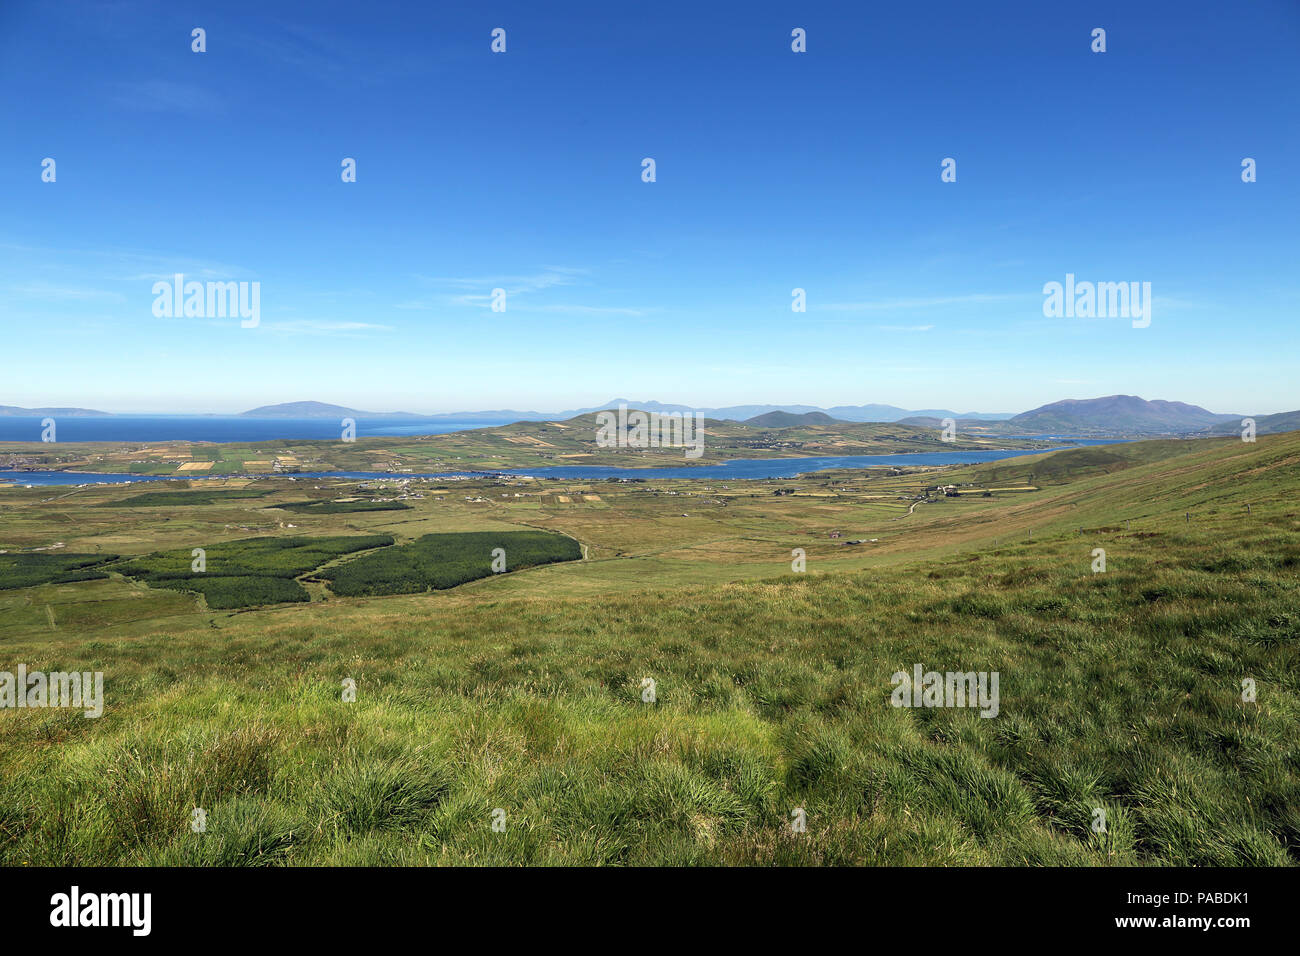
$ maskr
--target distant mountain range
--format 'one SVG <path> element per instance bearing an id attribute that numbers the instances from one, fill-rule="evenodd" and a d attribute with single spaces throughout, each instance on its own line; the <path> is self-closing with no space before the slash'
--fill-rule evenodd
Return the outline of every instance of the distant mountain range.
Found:
<path id="1" fill-rule="evenodd" d="M 419 418 L 426 421 L 448 421 L 461 422 L 498 421 L 563 420 L 624 405 L 640 410 L 663 413 L 676 412 L 699 412 L 710 418 L 742 422 L 773 412 L 783 412 L 798 415 L 813 413 L 824 414 L 835 420 L 850 422 L 894 422 L 908 416 L 932 416 L 984 421 L 996 421 L 1012 418 L 1011 413 L 956 412 L 940 409 L 912 411 L 890 405 L 872 404 L 857 406 L 836 406 L 828 409 L 805 405 L 748 405 L 714 408 L 615 398 L 604 404 L 580 408 L 546 412 L 512 409 L 469 411 L 424 415 L 408 412 L 370 412 L 313 401 L 295 402 L 264 406 L 240 413 L 245 417 L 282 418 L 303 418 L 344 416 L 378 418 Z"/>
<path id="2" fill-rule="evenodd" d="M 1007 424 L 1033 433 L 1046 434 L 1071 429 L 1074 433 L 1112 431 L 1148 434 L 1179 434 L 1203 431 L 1227 423 L 1240 423 L 1242 415 L 1216 414 L 1198 406 L 1161 400 L 1147 401 L 1136 396 L 1117 395 L 1096 399 L 1058 401 L 1012 417 Z"/>
<path id="3" fill-rule="evenodd" d="M 781 428 L 808 425 L 820 425 L 835 424 L 840 421 L 823 412 L 817 411 L 800 414 L 783 411 L 772 411 L 746 420 L 741 424 L 770 428 Z"/>
<path id="4" fill-rule="evenodd" d="M 1089 436 L 1228 435 L 1240 431 L 1243 415 L 1213 413 L 1202 407 L 1174 401 L 1148 400 L 1128 395 L 1113 395 L 1099 398 L 1062 400 L 1020 413 L 960 413 L 945 409 L 906 410 L 897 406 L 878 404 L 824 408 L 805 405 L 746 405 L 711 408 L 616 398 L 601 405 L 551 412 L 503 409 L 422 415 L 404 411 L 374 412 L 314 401 L 304 401 L 262 406 L 242 413 L 242 417 L 261 418 L 410 419 L 429 422 L 485 423 L 565 420 L 622 405 L 650 412 L 698 412 L 709 418 L 739 422 L 756 427 L 777 428 L 846 422 L 878 422 L 940 428 L 944 419 L 955 419 L 959 428 L 993 435 L 1050 434 Z M 101 417 L 110 413 L 80 408 L 28 408 L 0 405 L 0 416 Z M 1300 429 L 1300 411 L 1254 416 L 1258 434 Z"/>
<path id="5" fill-rule="evenodd" d="M 240 413 L 240 417 L 267 418 L 331 418 L 342 417 L 365 418 L 396 418 L 409 417 L 425 419 L 441 416 L 422 416 L 407 412 L 375 412 L 359 410 L 331 404 L 312 401 L 300 401 L 259 407 Z"/>
<path id="6" fill-rule="evenodd" d="M 836 406 L 828 408 L 806 405 L 747 405 L 712 408 L 661 403 L 656 401 L 633 401 L 616 397 L 603 405 L 557 413 L 569 417 L 615 407 L 621 404 L 646 411 L 667 412 L 699 412 L 710 418 L 743 422 L 773 412 L 782 412 L 794 414 L 823 413 L 836 420 L 850 422 L 875 422 L 892 423 L 909 416 L 921 416 L 950 417 L 970 420 L 993 421 L 1009 419 L 1013 413 L 990 413 L 974 412 L 958 413 L 944 409 L 909 410 L 886 404 L 869 404 L 857 406 Z"/>
<path id="7" fill-rule="evenodd" d="M 999 423 L 957 419 L 958 430 L 968 429 L 996 435 L 1035 435 L 1052 434 L 1082 436 L 1188 436 L 1232 433 L 1238 430 L 1243 416 L 1236 414 L 1216 414 L 1196 405 L 1158 400 L 1148 401 L 1136 396 L 1115 395 L 1095 399 L 1058 401 L 1021 413 Z M 1300 412 L 1258 417 L 1257 433 L 1289 430 L 1284 423 L 1300 419 Z M 909 417 L 898 423 L 928 427 L 940 427 L 940 420 L 935 417 Z"/>
<path id="8" fill-rule="evenodd" d="M 32 417 L 42 416 L 85 417 L 98 417 L 111 415 L 109 413 L 91 409 L 75 408 L 27 408 L 15 406 L 0 405 L 0 415 Z"/>
<path id="9" fill-rule="evenodd" d="M 1277 433 L 1300 430 L 1300 411 L 1292 411 L 1268 415 L 1254 416 L 1257 434 Z M 1231 421 L 1216 426 L 1210 429 L 1211 434 L 1239 434 L 1242 429 L 1240 418 L 1234 415 Z"/>
<path id="10" fill-rule="evenodd" d="M 1072 399 L 1055 402 L 1021 413 L 960 413 L 945 409 L 907 410 L 893 405 L 873 404 L 825 408 L 803 405 L 748 405 L 713 408 L 615 398 L 601 405 L 546 413 L 508 409 L 419 416 L 407 412 L 373 413 L 310 401 L 266 406 L 243 414 L 261 417 L 418 417 L 428 421 L 486 422 L 497 421 L 565 420 L 622 405 L 649 412 L 697 412 L 713 419 L 736 421 L 758 427 L 775 428 L 843 422 L 876 422 L 939 427 L 944 419 L 954 419 L 960 427 L 991 434 L 1058 434 L 1107 436 L 1229 434 L 1239 430 L 1242 414 L 1217 414 L 1195 405 L 1123 395 L 1115 395 L 1092 399 Z M 1258 434 L 1300 428 L 1300 411 L 1255 417 Z"/>

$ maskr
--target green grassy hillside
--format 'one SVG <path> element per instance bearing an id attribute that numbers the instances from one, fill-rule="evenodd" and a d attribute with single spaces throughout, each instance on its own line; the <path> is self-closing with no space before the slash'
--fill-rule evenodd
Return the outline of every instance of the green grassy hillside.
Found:
<path id="1" fill-rule="evenodd" d="M 1267 434 L 1280 433 L 1300 429 L 1300 410 L 1265 415 L 1252 416 L 1256 426 L 1257 434 Z M 1214 434 L 1231 435 L 1239 437 L 1242 433 L 1243 427 L 1241 421 L 1235 421 L 1212 427 L 1209 431 Z"/>
<path id="2" fill-rule="evenodd" d="M 95 721 L 65 711 L 0 711 L 0 863 L 356 864 L 561 863 L 1291 865 L 1300 862 L 1300 476 L 1300 434 L 1236 441 L 1149 443 L 920 475 L 824 477 L 793 484 L 802 496 L 772 497 L 768 484 L 728 489 L 688 481 L 572 503 L 463 501 L 443 519 L 390 514 L 323 516 L 312 521 L 482 523 L 532 514 L 568 528 L 595 556 L 427 595 L 345 598 L 155 625 L 0 629 L 0 667 L 103 669 L 106 715 Z M 891 706 L 891 674 L 924 669 L 999 673 L 999 713 Z M 942 499 L 855 519 L 868 506 L 937 480 L 983 487 L 1024 480 L 1032 472 L 1038 491 Z M 861 521 L 889 536 L 870 553 L 806 531 Z M 0 513 L 0 535 L 31 531 L 30 505 Z M 791 571 L 790 546 L 807 543 L 807 572 Z M 105 595 L 111 581 L 50 585 Z M 98 543 L 144 533 L 105 525 Z M 190 832 L 193 808 L 207 810 L 207 833 Z M 139 509 L 92 509 L 88 512 L 149 520 Z M 802 809 L 808 830 L 792 832 L 792 812 Z M 355 681 L 356 702 L 343 702 L 344 681 Z"/>

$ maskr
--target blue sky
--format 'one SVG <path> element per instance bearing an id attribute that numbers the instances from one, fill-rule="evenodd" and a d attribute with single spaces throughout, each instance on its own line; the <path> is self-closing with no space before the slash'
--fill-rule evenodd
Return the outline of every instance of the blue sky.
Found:
<path id="1" fill-rule="evenodd" d="M 1192 402 L 1220 412 L 1265 413 L 1298 408 L 1300 5 L 1291 0 L 1241 2 L 907 4 L 633 3 L 490 4 L 85 2 L 0 4 L 0 332 L 0 404 L 76 404 L 113 411 L 231 412 L 270 402 L 315 399 L 375 410 L 562 409 L 623 397 L 710 406 L 747 403 L 866 404 L 1014 412 L 1063 398 L 1125 393 Z M 1151 327 L 1136 330 L 1125 318 L 1044 318 L 1042 286 L 1072 272 L 1082 281 L 1150 281 L 1154 297 Z M 154 317 L 152 283 L 179 271 L 189 279 L 260 282 L 261 321 Z M 357 159 L 357 183 L 340 181 L 342 158 Z M 507 53 L 490 52 L 492 28 L 506 29 Z M 807 30 L 807 53 L 790 51 L 792 28 Z M 939 181 L 943 158 L 957 159 L 957 182 Z M 508 290 L 505 314 L 487 307 L 495 287 Z M 1242 158 L 1257 160 L 1258 182 L 1241 182 Z M 207 30 L 207 53 L 191 52 L 192 28 Z M 807 289 L 807 312 L 790 311 L 794 287 Z M 1090 51 L 1093 27 L 1106 29 L 1107 52 Z M 41 182 L 42 158 L 56 159 L 56 182 Z M 657 182 L 641 181 L 642 158 L 656 160 Z"/>

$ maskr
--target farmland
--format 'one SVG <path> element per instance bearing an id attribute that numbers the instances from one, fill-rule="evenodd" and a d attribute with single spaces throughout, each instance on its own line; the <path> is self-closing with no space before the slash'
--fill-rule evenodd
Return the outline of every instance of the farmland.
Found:
<path id="1" fill-rule="evenodd" d="M 707 465 L 730 459 L 856 455 L 992 449 L 1037 449 L 1049 447 L 1051 442 L 977 434 L 960 434 L 945 442 L 940 429 L 914 425 L 862 423 L 766 428 L 730 421 L 706 420 L 701 457 L 687 458 L 682 447 L 604 448 L 597 445 L 597 416 L 583 415 L 564 422 L 523 421 L 509 425 L 406 438 L 359 437 L 352 441 L 275 441 L 218 445 L 177 441 L 134 445 L 106 443 L 6 444 L 0 454 L 0 467 L 164 476 L 193 477 L 198 463 L 204 476 L 287 474 L 326 471 L 430 472 L 511 469 L 558 465 L 597 465 L 633 468 L 660 465 Z"/>
<path id="2" fill-rule="evenodd" d="M 466 532 L 426 535 L 410 543 L 380 550 L 362 558 L 339 565 L 322 573 L 334 593 L 347 596 L 367 596 L 414 593 L 449 588 L 493 574 L 581 558 L 580 545 L 573 539 L 549 532 L 519 531 L 515 532 Z M 494 569 L 494 553 L 499 563 Z"/>
<path id="3" fill-rule="evenodd" d="M 41 555 L 14 587 L 0 589 L 0 668 L 103 670 L 106 713 L 95 721 L 55 710 L 0 711 L 0 862 L 228 865 L 381 863 L 1289 865 L 1300 862 L 1300 605 L 1299 434 L 1258 438 L 1134 443 L 935 470 L 830 471 L 776 481 L 663 480 L 634 483 L 482 478 L 459 481 L 225 480 L 156 493 L 210 496 L 106 508 L 140 494 L 138 487 L 0 488 L 0 565 L 6 574 Z M 419 592 L 368 596 L 390 571 L 436 568 L 438 536 L 544 533 L 578 544 L 577 556 Z M 992 720 L 965 709 L 891 707 L 891 674 L 914 667 L 1001 673 L 1001 710 Z M 299 585 L 308 599 L 262 607 L 226 607 L 170 585 L 203 547 L 209 563 Z M 405 511 L 281 510 L 281 503 L 401 497 Z M 393 541 L 347 554 L 319 541 Z M 193 807 L 205 807 L 210 827 L 200 838 L 187 827 Z M 806 811 L 807 833 L 790 831 L 794 809 Z M 338 584 L 369 563 L 353 594 Z M 490 827 L 496 809 L 510 821 L 504 833 Z"/>
<path id="4" fill-rule="evenodd" d="M 309 594 L 295 579 L 339 557 L 353 553 L 393 545 L 392 537 L 385 535 L 350 535 L 335 537 L 278 537 L 232 541 L 208 548 L 162 552 L 107 566 L 111 570 L 126 577 L 152 586 L 198 592 L 203 595 L 209 608 L 224 609 L 309 600 Z"/>

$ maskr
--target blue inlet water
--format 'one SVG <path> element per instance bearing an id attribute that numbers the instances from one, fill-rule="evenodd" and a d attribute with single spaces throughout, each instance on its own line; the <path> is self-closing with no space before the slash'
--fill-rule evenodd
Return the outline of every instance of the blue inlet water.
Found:
<path id="1" fill-rule="evenodd" d="M 1035 451 L 1013 450 L 960 451 L 879 455 L 733 460 L 715 465 L 638 468 L 625 468 L 606 466 L 559 466 L 474 472 L 412 473 L 404 472 L 300 472 L 290 476 L 300 479 L 336 478 L 361 480 L 405 478 L 441 478 L 492 475 L 526 476 L 573 480 L 677 478 L 731 480 L 781 479 L 830 468 L 857 469 L 882 466 L 972 464 L 999 460 L 1056 449 L 1044 449 Z M 54 471 L 20 471 L 0 470 L 0 483 L 40 486 L 179 480 L 175 477 L 81 473 Z M 1101 440 L 1090 440 L 1076 443 L 1093 445 L 1115 443 Z M 189 481 L 221 480 L 189 476 Z M 253 477 L 287 477 L 262 475 Z"/>
<path id="2" fill-rule="evenodd" d="M 586 480 L 616 478 L 701 478 L 723 480 L 745 480 L 789 478 L 810 472 L 828 469 L 856 469 L 884 466 L 928 466 L 981 463 L 1056 450 L 1070 445 L 1050 449 L 967 451 L 874 455 L 765 459 L 740 459 L 727 461 L 717 465 L 637 468 L 626 468 L 610 466 L 557 466 L 541 468 L 504 470 L 493 474 Z"/>

